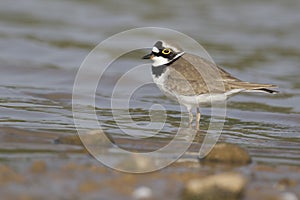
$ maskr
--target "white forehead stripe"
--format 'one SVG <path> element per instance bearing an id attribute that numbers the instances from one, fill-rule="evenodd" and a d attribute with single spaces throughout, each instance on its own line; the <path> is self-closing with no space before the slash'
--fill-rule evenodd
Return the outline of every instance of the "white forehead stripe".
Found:
<path id="1" fill-rule="evenodd" d="M 181 52 L 182 50 L 176 46 L 175 45 L 171 45 L 167 43 L 164 41 L 162 41 L 162 46 L 166 48 L 169 48 L 176 52 Z"/>
<path id="2" fill-rule="evenodd" d="M 159 49 L 158 48 L 154 46 L 152 49 L 152 52 L 157 53 L 159 53 Z"/>

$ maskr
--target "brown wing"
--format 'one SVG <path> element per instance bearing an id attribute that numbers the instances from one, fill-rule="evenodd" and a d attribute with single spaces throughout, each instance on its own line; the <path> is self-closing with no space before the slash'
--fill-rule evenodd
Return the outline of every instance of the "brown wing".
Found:
<path id="1" fill-rule="evenodd" d="M 223 93 L 234 89 L 249 90 L 260 90 L 275 87 L 277 86 L 266 84 L 258 84 L 254 83 L 244 82 L 234 77 L 213 63 L 207 60 L 197 56 L 189 54 L 185 54 L 169 66 L 169 72 L 167 80 L 165 83 L 165 88 L 177 94 L 190 96 L 211 93 Z"/>

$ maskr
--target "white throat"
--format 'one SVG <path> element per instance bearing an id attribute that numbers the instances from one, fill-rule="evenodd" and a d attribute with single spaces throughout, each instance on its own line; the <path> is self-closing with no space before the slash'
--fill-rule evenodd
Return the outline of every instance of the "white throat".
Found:
<path id="1" fill-rule="evenodd" d="M 167 64 L 178 58 L 184 54 L 184 52 L 182 52 L 178 54 L 171 60 L 168 60 L 168 59 L 161 56 L 156 56 L 151 59 L 154 61 L 152 65 L 154 67 L 155 67 Z"/>
<path id="2" fill-rule="evenodd" d="M 153 57 L 152 60 L 154 61 L 152 65 L 153 66 L 155 67 L 167 64 L 168 62 L 169 64 L 169 60 L 168 59 L 161 56 L 155 56 L 157 57 Z"/>

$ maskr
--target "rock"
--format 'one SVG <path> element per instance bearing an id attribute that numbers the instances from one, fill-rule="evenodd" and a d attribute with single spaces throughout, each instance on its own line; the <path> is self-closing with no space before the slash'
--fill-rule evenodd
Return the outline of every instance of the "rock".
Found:
<path id="1" fill-rule="evenodd" d="M 100 189 L 100 185 L 96 182 L 92 180 L 88 180 L 83 182 L 79 185 L 78 191 L 79 189 L 79 192 L 84 193 L 89 193 L 97 191 Z"/>
<path id="2" fill-rule="evenodd" d="M 25 178 L 24 176 L 16 172 L 11 168 L 8 166 L 4 165 L 0 165 L 0 185 L 1 185 L 13 182 L 15 183 L 19 183 L 24 182 Z"/>
<path id="3" fill-rule="evenodd" d="M 231 200 L 240 199 L 242 195 L 247 182 L 245 178 L 241 175 L 237 173 L 229 172 L 231 173 L 225 173 L 214 175 L 201 179 L 193 179 L 187 182 L 182 194 L 182 199 L 187 200 L 187 199 L 200 200 Z"/>
<path id="4" fill-rule="evenodd" d="M 261 191 L 256 188 L 256 189 L 249 191 L 246 192 L 246 197 L 247 197 L 246 199 L 255 199 L 272 200 L 284 200 L 281 198 L 281 194 L 278 191 L 270 189 L 268 189 Z"/>
<path id="5" fill-rule="evenodd" d="M 220 143 L 215 145 L 205 158 L 204 158 L 199 161 L 206 162 L 216 162 L 232 164 L 247 164 L 251 163 L 251 158 L 246 150 L 238 145 L 226 143 Z"/>
<path id="6" fill-rule="evenodd" d="M 36 161 L 32 163 L 31 170 L 32 173 L 43 173 L 47 171 L 47 167 L 45 162 L 40 160 L 38 161 Z"/>
<path id="7" fill-rule="evenodd" d="M 139 187 L 134 190 L 132 197 L 133 195 L 133 198 L 138 200 L 141 199 L 147 199 L 151 198 L 152 194 L 152 190 L 148 187 L 142 186 Z"/>
<path id="8" fill-rule="evenodd" d="M 276 185 L 275 185 L 277 189 L 282 190 L 284 190 L 289 187 L 294 187 L 298 184 L 296 180 L 287 178 L 284 178 L 280 179 Z"/>
<path id="9" fill-rule="evenodd" d="M 53 141 L 57 144 L 63 144 L 78 145 L 82 146 L 83 145 L 81 141 L 79 136 L 77 135 L 63 135 L 65 136 L 61 136 L 54 140 L 56 141 Z"/>
<path id="10" fill-rule="evenodd" d="M 61 136 L 53 141 L 57 144 L 79 145 L 84 147 L 84 153 L 88 153 L 93 156 L 96 157 L 101 154 L 106 153 L 109 149 L 113 147 L 114 143 L 113 139 L 107 134 L 101 130 L 94 130 L 83 134 L 77 135 L 73 135 Z"/>
<path id="11" fill-rule="evenodd" d="M 289 192 L 284 192 L 279 196 L 281 196 L 281 200 L 298 200 L 297 196 L 293 193 Z"/>
<path id="12" fill-rule="evenodd" d="M 152 169 L 153 168 L 153 164 L 151 161 L 151 160 L 144 156 L 136 154 L 134 154 L 129 157 L 126 157 L 117 164 L 117 169 L 128 172 L 134 172 L 139 173 L 148 171 Z"/>
<path id="13" fill-rule="evenodd" d="M 92 130 L 94 131 L 90 131 L 84 134 L 77 135 L 66 135 L 58 137 L 54 142 L 60 144 L 67 144 L 84 146 L 97 145 L 107 145 L 114 144 L 112 137 L 100 130 Z"/>

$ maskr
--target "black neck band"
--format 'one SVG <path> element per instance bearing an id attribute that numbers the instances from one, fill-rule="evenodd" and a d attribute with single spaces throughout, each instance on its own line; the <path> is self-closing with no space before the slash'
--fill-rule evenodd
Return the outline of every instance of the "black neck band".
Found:
<path id="1" fill-rule="evenodd" d="M 161 65 L 156 67 L 152 66 L 152 74 L 156 77 L 162 76 L 160 75 L 166 71 L 166 69 L 167 65 Z"/>

